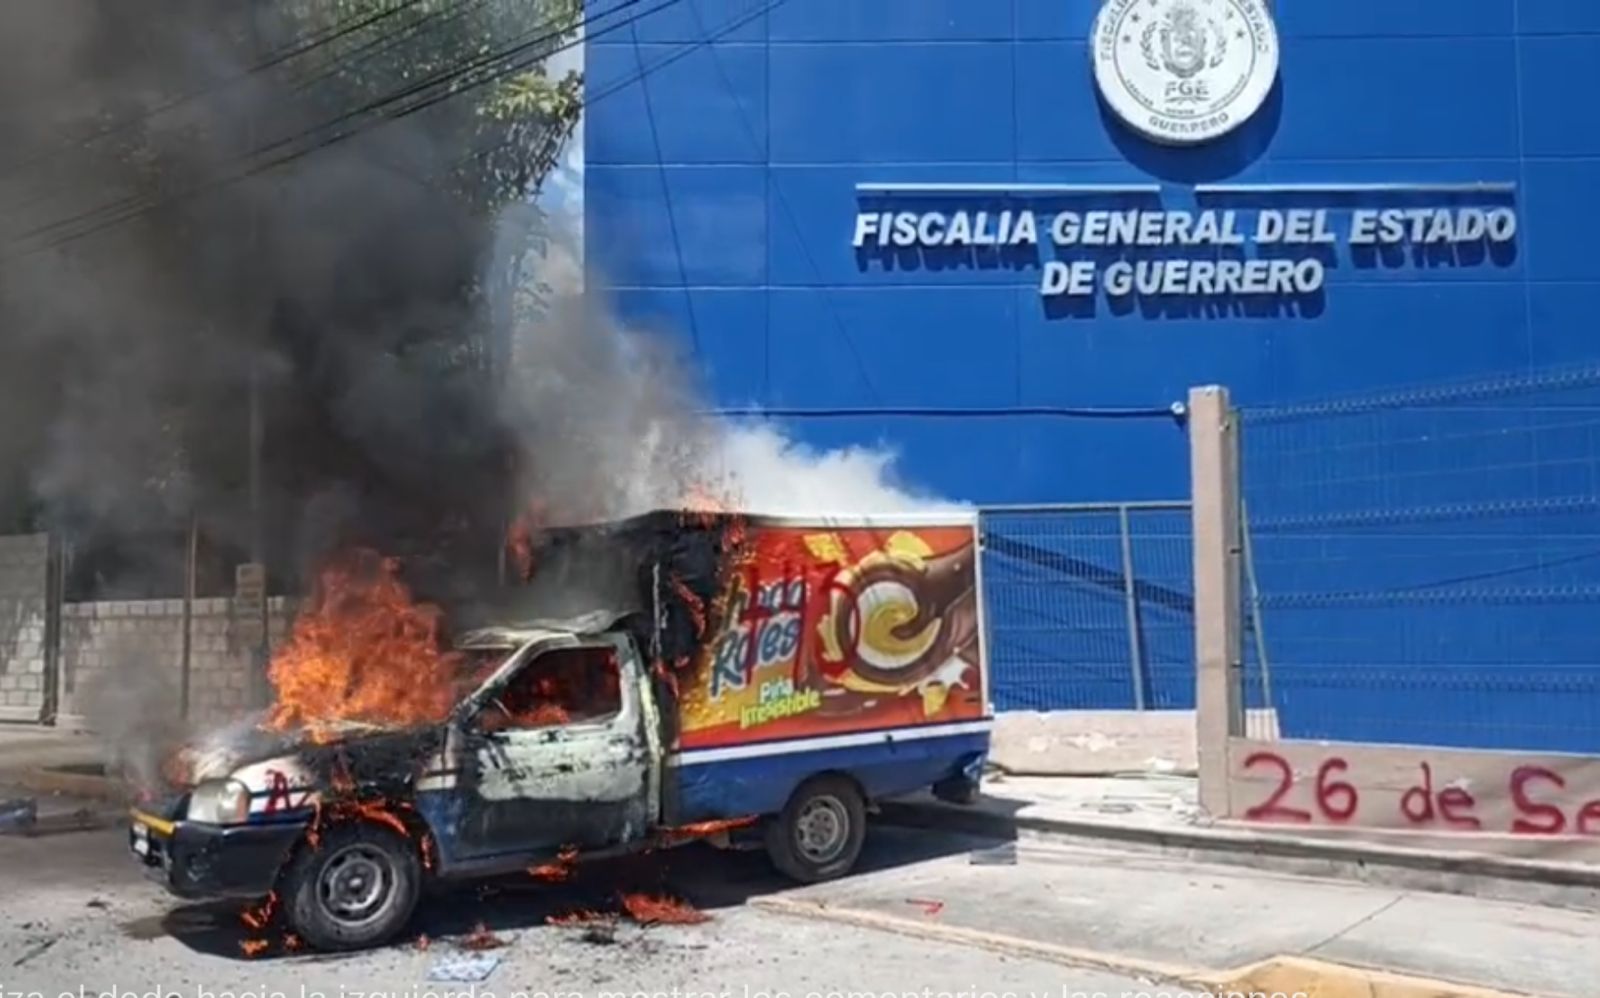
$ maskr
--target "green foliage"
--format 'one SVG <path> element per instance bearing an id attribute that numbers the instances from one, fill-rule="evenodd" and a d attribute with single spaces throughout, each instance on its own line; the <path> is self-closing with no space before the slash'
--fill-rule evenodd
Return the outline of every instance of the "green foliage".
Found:
<path id="1" fill-rule="evenodd" d="M 345 26 L 378 17 L 371 25 L 319 46 L 294 62 L 294 70 L 311 100 L 336 113 L 382 101 L 410 87 L 428 87 L 409 100 L 424 100 L 448 91 L 459 94 L 426 109 L 427 127 L 440 145 L 462 151 L 441 176 L 431 177 L 485 211 L 530 195 L 549 172 L 582 111 L 582 74 L 572 71 L 553 77 L 539 57 L 578 45 L 583 0 L 282 0 L 276 45 L 323 38 Z M 484 65 L 444 85 L 433 83 L 476 64 Z M 523 45 L 514 68 L 498 55 Z"/>

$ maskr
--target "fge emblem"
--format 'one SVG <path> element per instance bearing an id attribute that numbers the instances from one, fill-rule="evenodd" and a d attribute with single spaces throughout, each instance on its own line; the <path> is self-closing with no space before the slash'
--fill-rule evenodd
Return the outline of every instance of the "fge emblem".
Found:
<path id="1" fill-rule="evenodd" d="M 1153 141 L 1169 144 L 1196 144 L 1218 138 L 1243 124 L 1262 107 L 1276 80 L 1279 60 L 1279 40 L 1266 0 L 1106 0 L 1095 22 L 1091 44 L 1097 86 L 1108 107 L 1130 127 Z"/>

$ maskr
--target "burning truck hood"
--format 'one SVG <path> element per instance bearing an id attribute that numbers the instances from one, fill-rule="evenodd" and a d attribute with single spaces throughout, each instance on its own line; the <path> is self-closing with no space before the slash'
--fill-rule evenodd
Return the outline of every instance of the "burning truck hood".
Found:
<path id="1" fill-rule="evenodd" d="M 170 779 L 182 789 L 206 780 L 227 778 L 242 767 L 282 756 L 331 750 L 364 740 L 393 734 L 402 729 L 354 721 L 346 721 L 328 724 L 316 729 L 271 730 L 263 726 L 267 712 L 261 712 L 212 732 L 178 751 Z"/>
<path id="2" fill-rule="evenodd" d="M 208 733 L 177 751 L 168 776 L 175 789 L 187 789 L 205 780 L 226 778 L 251 765 L 290 756 L 308 760 L 331 756 L 388 755 L 384 750 L 397 744 L 412 745 L 437 741 L 437 735 L 429 736 L 448 720 L 440 717 L 435 723 L 405 725 L 353 720 L 323 721 L 312 727 L 278 729 L 269 724 L 270 711 L 260 711 Z M 600 610 L 567 619 L 537 619 L 478 628 L 461 635 L 454 644 L 458 651 L 503 655 L 507 661 L 518 648 L 548 640 L 600 634 L 616 625 L 624 614 L 617 610 Z M 477 690 L 473 686 L 463 691 L 463 702 Z M 492 672 L 483 681 L 492 682 Z"/>
<path id="3" fill-rule="evenodd" d="M 195 738 L 163 767 L 164 793 L 179 795 L 206 780 L 240 779 L 257 792 L 286 776 L 319 787 L 335 780 L 398 788 L 415 777 L 422 762 L 443 745 L 452 712 L 505 669 L 513 651 L 544 638 L 587 636 L 624 627 L 654 662 L 688 661 L 704 632 L 704 610 L 716 596 L 719 578 L 742 534 L 741 517 L 664 511 L 624 521 L 544 531 L 527 552 L 534 571 L 457 618 L 454 652 L 480 656 L 483 668 L 464 675 L 434 640 L 441 637 L 437 614 L 412 602 L 390 560 L 373 558 L 331 568 L 322 574 L 320 595 L 300 615 L 289 643 L 275 655 L 270 676 L 277 696 L 272 707 Z M 407 709 L 386 710 L 395 702 Z"/>

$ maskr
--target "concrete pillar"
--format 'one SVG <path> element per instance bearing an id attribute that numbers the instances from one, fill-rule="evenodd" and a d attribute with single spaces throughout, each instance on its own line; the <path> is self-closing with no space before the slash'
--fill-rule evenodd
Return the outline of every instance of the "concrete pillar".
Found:
<path id="1" fill-rule="evenodd" d="M 1199 789 L 1201 805 L 1214 817 L 1230 816 L 1228 739 L 1244 735 L 1242 697 L 1241 545 L 1237 422 L 1225 388 L 1209 386 L 1190 389 L 1188 412 L 1191 465 L 1194 611 Z"/>

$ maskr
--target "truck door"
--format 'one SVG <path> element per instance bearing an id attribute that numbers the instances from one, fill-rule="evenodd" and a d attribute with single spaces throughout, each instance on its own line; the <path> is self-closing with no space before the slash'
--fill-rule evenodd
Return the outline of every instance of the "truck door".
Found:
<path id="1" fill-rule="evenodd" d="M 609 636 L 556 642 L 535 651 L 482 700 L 478 712 L 468 722 L 469 762 L 461 829 L 464 858 L 543 852 L 569 845 L 593 849 L 642 837 L 654 816 L 656 763 L 647 734 L 645 693 L 638 655 L 627 637 Z"/>

